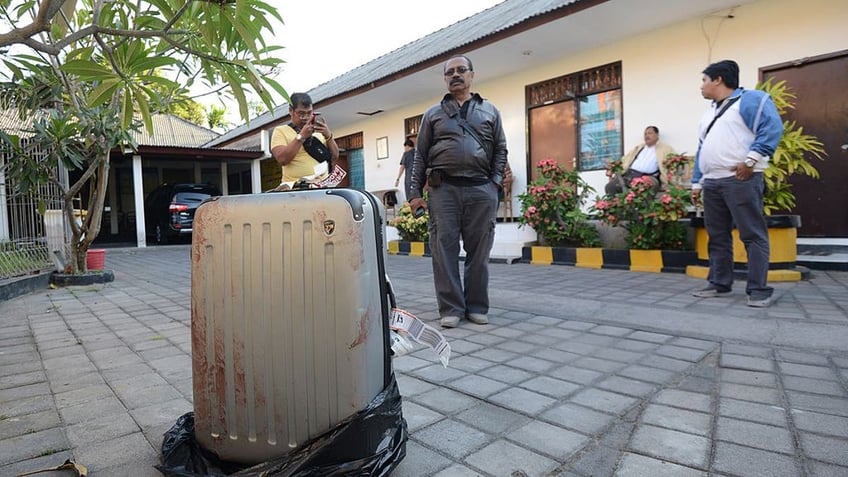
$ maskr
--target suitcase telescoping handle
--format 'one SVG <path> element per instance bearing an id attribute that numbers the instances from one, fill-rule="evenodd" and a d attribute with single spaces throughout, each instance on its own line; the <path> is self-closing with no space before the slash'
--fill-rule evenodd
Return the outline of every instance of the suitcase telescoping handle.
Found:
<path id="1" fill-rule="evenodd" d="M 397 308 L 396 298 L 393 289 L 391 282 L 387 274 L 385 278 L 387 293 L 389 301 L 390 307 L 392 309 Z"/>

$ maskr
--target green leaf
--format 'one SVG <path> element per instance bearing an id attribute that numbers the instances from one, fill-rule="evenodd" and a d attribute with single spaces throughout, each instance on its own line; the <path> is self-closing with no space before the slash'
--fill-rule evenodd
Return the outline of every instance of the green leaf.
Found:
<path id="1" fill-rule="evenodd" d="M 181 63 L 178 59 L 169 57 L 157 56 L 150 57 L 147 57 L 143 59 L 137 60 L 132 64 L 132 71 L 137 72 L 144 72 L 167 66 L 174 65 Z"/>
<path id="2" fill-rule="evenodd" d="M 112 70 L 102 65 L 90 60 L 78 59 L 80 60 L 71 60 L 60 67 L 63 72 L 77 76 L 84 80 L 105 80 L 109 78 L 114 78 L 115 76 Z"/>
<path id="3" fill-rule="evenodd" d="M 133 97 L 130 89 L 125 91 L 123 100 L 123 104 L 121 114 L 122 120 L 120 125 L 124 128 L 129 128 L 132 123 L 133 119 L 134 110 L 133 109 Z"/>
<path id="4" fill-rule="evenodd" d="M 112 99 L 115 93 L 121 85 L 122 83 L 116 80 L 107 80 L 102 83 L 92 91 L 88 98 L 89 105 L 94 107 L 99 106 L 108 102 Z"/>
<path id="5" fill-rule="evenodd" d="M 148 98 L 144 97 L 144 95 L 136 95 L 135 97 L 138 108 L 148 134 L 153 134 L 153 126 L 151 114 L 149 107 Z"/>

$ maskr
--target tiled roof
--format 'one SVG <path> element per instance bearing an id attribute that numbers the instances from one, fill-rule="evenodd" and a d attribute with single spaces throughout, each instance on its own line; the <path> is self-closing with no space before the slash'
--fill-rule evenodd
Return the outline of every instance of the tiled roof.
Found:
<path id="1" fill-rule="evenodd" d="M 5 133 L 28 136 L 28 134 L 22 129 L 25 129 L 31 125 L 31 121 L 26 120 L 22 121 L 17 115 L 17 111 L 13 109 L 14 110 L 0 110 L 0 131 L 7 132 Z"/>
<path id="2" fill-rule="evenodd" d="M 178 117 L 166 114 L 154 114 L 152 118 L 153 126 L 153 135 L 149 134 L 143 127 L 140 131 L 131 133 L 139 146 L 183 147 L 198 148 L 219 136 L 217 132 L 194 124 Z M 0 111 L 0 130 L 24 136 L 31 135 L 26 130 L 31 127 L 32 122 L 31 117 L 21 121 L 15 109 Z"/>
<path id="3" fill-rule="evenodd" d="M 445 53 L 498 33 L 534 18 L 571 5 L 582 0 L 505 0 L 503 2 L 403 46 L 307 91 L 315 103 L 340 95 L 420 64 Z M 267 112 L 251 120 L 249 125 L 244 124 L 229 131 L 212 141 L 209 145 L 219 144 L 288 115 L 288 105 L 280 105 L 273 111 Z"/>
<path id="4" fill-rule="evenodd" d="M 220 134 L 212 130 L 194 124 L 176 116 L 165 114 L 154 114 L 152 118 L 153 124 L 153 135 L 149 134 L 143 126 L 140 131 L 133 132 L 133 137 L 139 145 L 152 146 L 170 146 L 193 147 L 201 147 L 206 143 L 219 136 Z"/>

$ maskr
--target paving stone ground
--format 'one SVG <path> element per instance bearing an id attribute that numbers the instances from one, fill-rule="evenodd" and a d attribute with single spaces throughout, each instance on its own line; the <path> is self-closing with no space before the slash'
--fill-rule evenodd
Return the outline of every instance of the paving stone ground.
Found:
<path id="1" fill-rule="evenodd" d="M 687 293 L 704 283 L 686 276 L 520 264 L 492 264 L 490 325 L 480 326 L 463 321 L 459 328 L 444 331 L 454 349 L 448 369 L 427 349 L 394 360 L 410 434 L 406 457 L 392 476 L 848 476 L 848 273 L 815 271 L 809 281 L 775 284 L 775 305 L 766 309 L 746 308 L 742 282 L 731 298 L 697 299 Z M 0 303 L 0 476 L 54 466 L 69 458 L 88 466 L 91 476 L 156 476 L 163 433 L 182 414 L 192 409 L 189 246 L 180 245 L 142 249 L 108 249 L 106 262 L 116 275 L 114 283 L 40 291 Z M 389 256 L 388 269 L 400 306 L 435 325 L 437 318 L 430 263 L 428 258 Z"/>

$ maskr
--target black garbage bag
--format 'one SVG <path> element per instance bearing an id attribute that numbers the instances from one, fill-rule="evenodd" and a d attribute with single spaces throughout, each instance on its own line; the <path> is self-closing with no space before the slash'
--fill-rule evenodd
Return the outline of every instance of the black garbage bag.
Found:
<path id="1" fill-rule="evenodd" d="M 280 458 L 248 467 L 244 464 L 223 461 L 214 453 L 201 447 L 194 437 L 194 414 L 190 412 L 180 417 L 175 424 L 165 435 L 162 446 L 162 464 L 155 467 L 166 477 L 239 477 L 258 476 L 291 477 L 360 476 L 379 477 L 388 476 L 405 456 L 406 442 L 408 438 L 407 425 L 402 415 L 402 401 L 395 378 L 393 374 L 389 385 L 372 400 L 367 407 L 342 422 L 333 429 Z"/>

